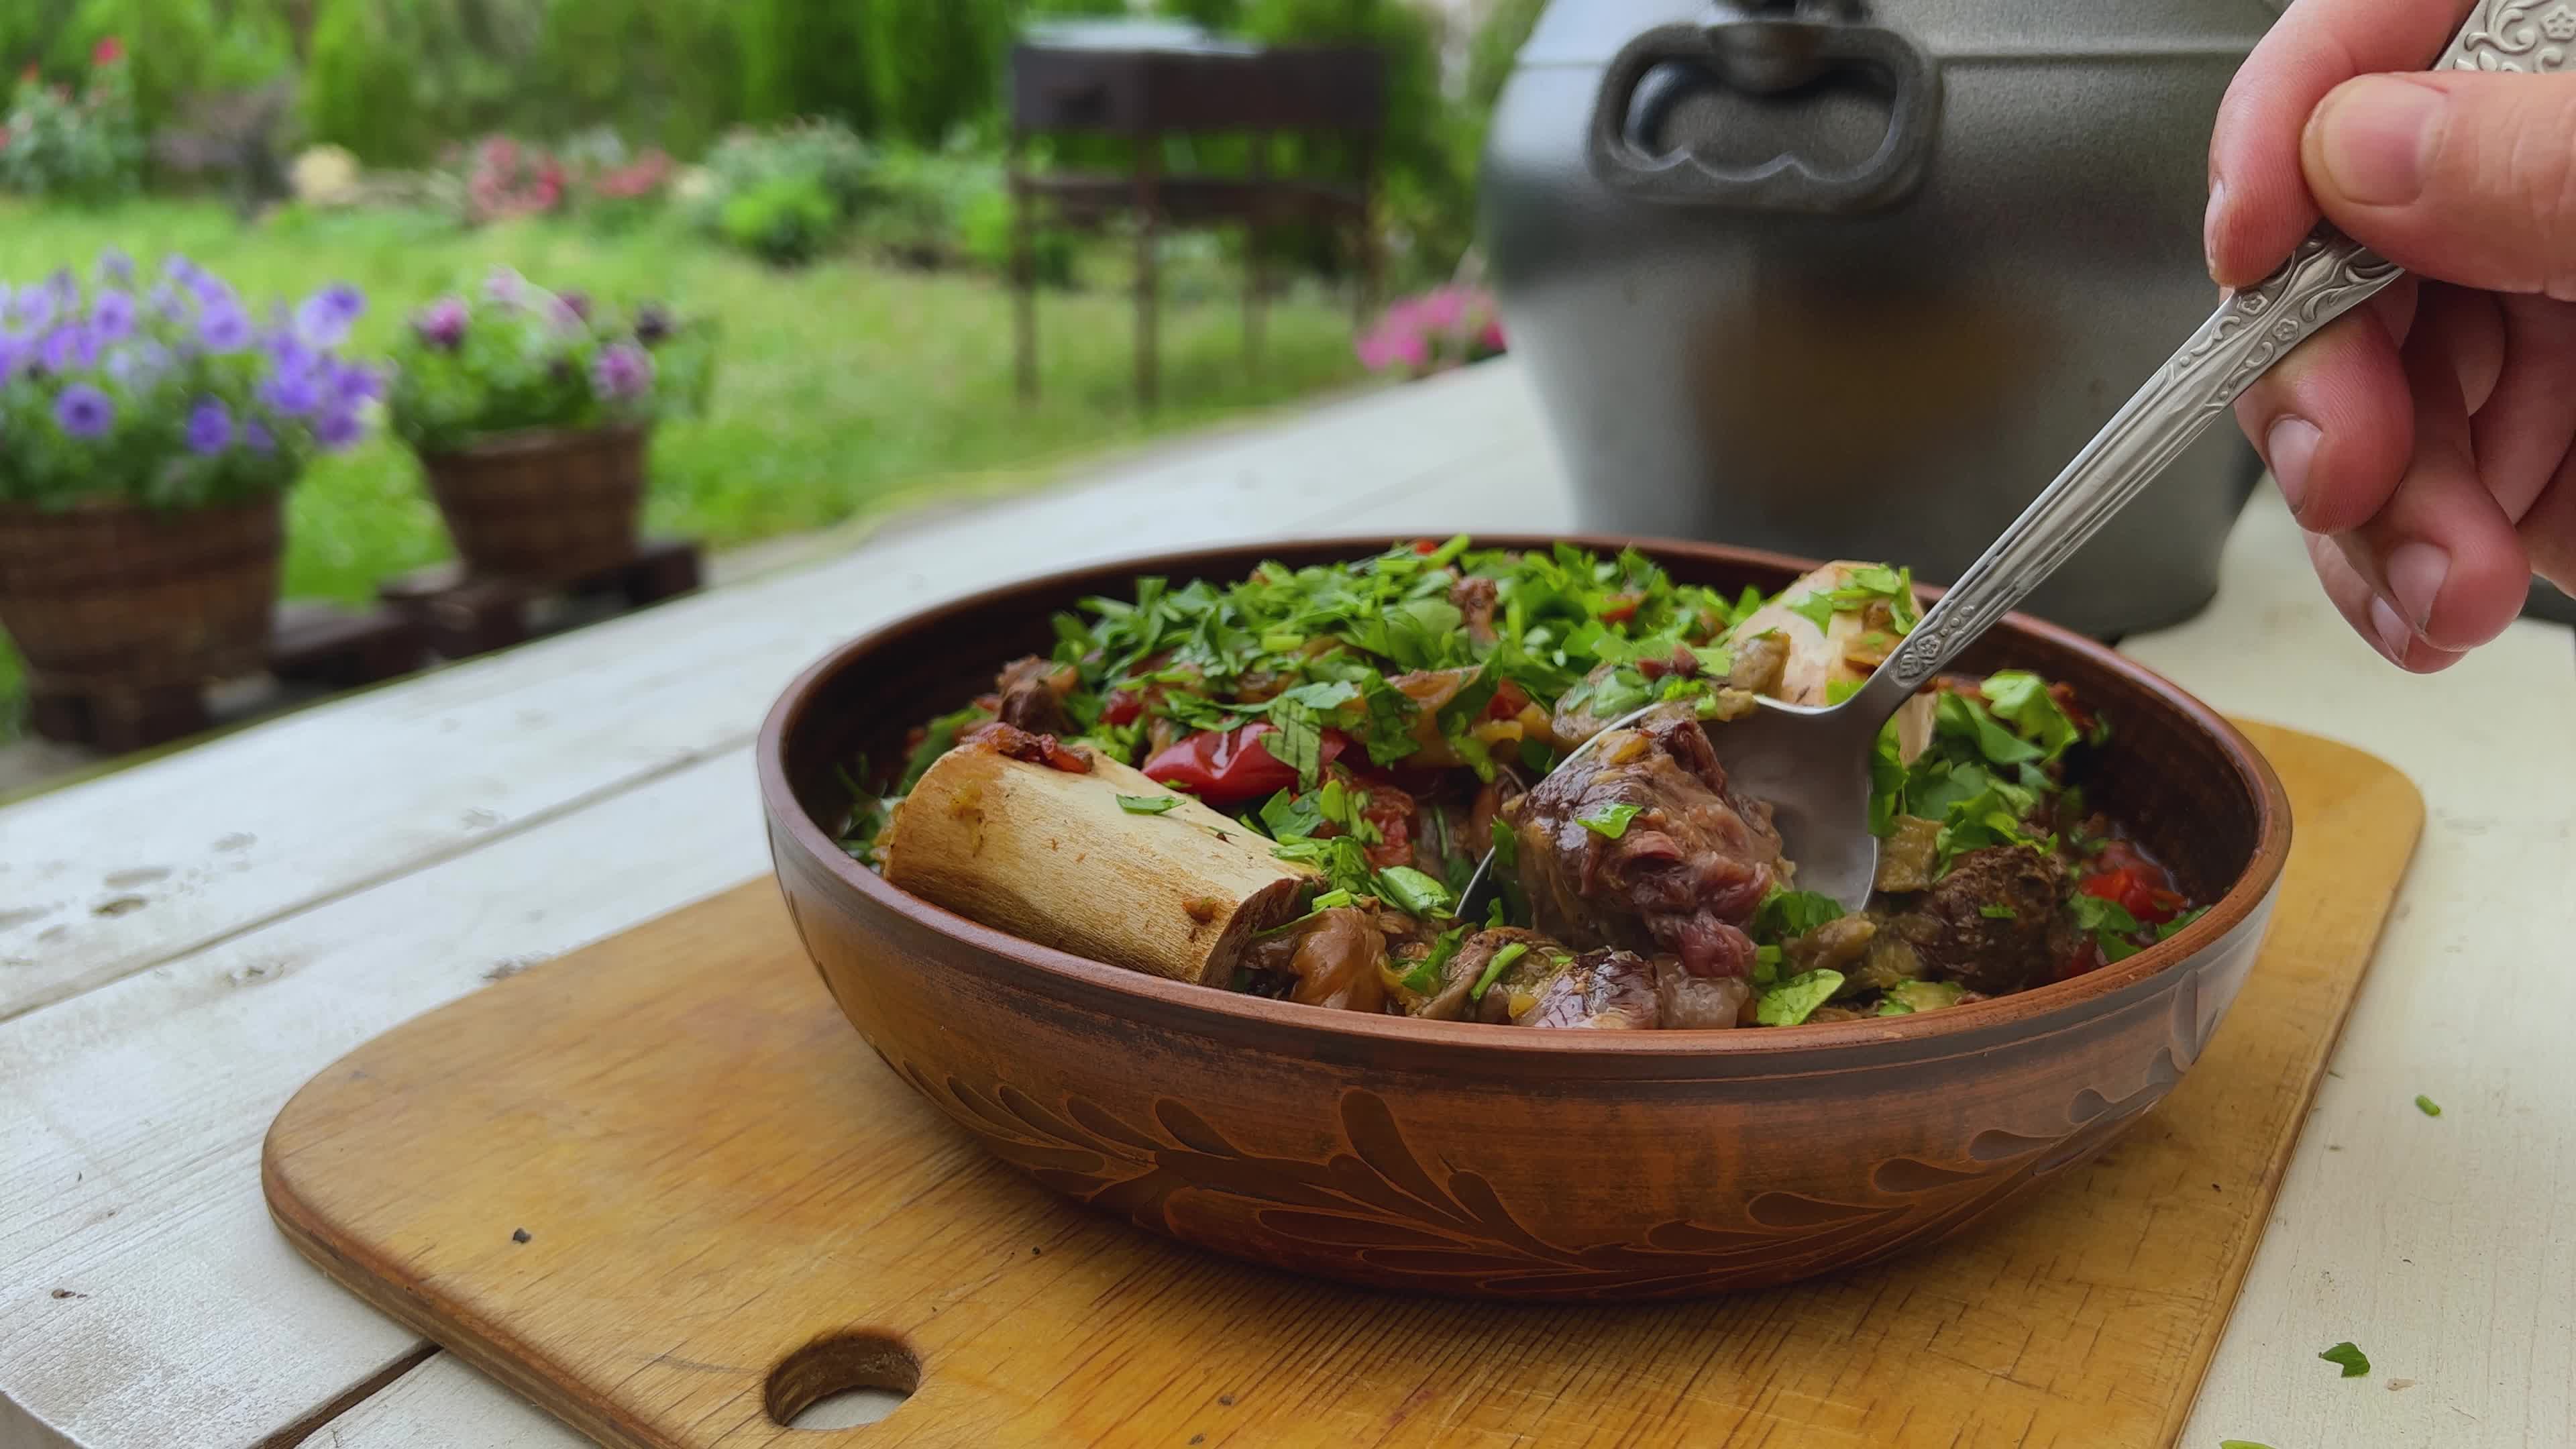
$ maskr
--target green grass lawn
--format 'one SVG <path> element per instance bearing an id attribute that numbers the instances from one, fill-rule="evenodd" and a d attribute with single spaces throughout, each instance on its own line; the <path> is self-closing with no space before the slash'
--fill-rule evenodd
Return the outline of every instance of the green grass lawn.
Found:
<path id="1" fill-rule="evenodd" d="M 907 272 L 847 259 L 792 273 L 775 273 L 668 224 L 610 237 L 573 222 L 527 222 L 465 233 L 437 216 L 401 212 L 289 213 L 246 226 L 221 206 L 152 202 L 91 214 L 0 203 L 0 280 L 31 281 L 62 265 L 84 266 L 111 244 L 151 266 L 177 251 L 220 273 L 254 299 L 299 297 L 329 280 L 357 283 L 371 299 L 357 347 L 381 352 L 414 307 L 506 263 L 548 287 L 585 289 L 606 303 L 656 298 L 717 316 L 724 329 L 715 402 L 708 418 L 669 425 L 656 440 L 647 527 L 726 545 L 838 522 L 905 499 L 1039 482 L 1076 456 L 1357 380 L 1347 305 L 1311 289 L 1271 307 L 1261 368 L 1247 366 L 1231 278 L 1183 269 L 1165 289 L 1162 409 L 1141 418 L 1132 399 L 1132 307 L 1109 248 L 1088 259 L 1086 292 L 1044 294 L 1040 306 L 1042 401 L 1024 409 L 1013 395 L 1009 292 L 986 278 Z M 410 456 L 382 438 L 314 469 L 293 497 L 286 588 L 291 596 L 363 600 L 381 578 L 447 556 L 450 548 Z M 16 729 L 21 688 L 15 653 L 0 643 L 0 739 Z"/>

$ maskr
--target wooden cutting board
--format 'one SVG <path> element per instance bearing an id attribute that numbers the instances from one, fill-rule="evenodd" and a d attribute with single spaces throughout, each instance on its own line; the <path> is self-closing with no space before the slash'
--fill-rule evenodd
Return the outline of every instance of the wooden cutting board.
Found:
<path id="1" fill-rule="evenodd" d="M 815 978 L 770 881 L 759 881 L 493 987 L 393 1031 L 325 1071 L 281 1112 L 266 1143 L 264 1186 L 280 1228 L 333 1277 L 603 1443 L 616 1446 L 1382 1445 L 2165 1446 L 2179 1431 L 2243 1277 L 2312 1094 L 2415 845 L 2423 803 L 2406 779 L 2368 755 L 2303 735 L 2249 726 L 2289 786 L 2297 835 L 2269 943 L 2212 1046 L 2162 1107 L 2028 1211 L 1908 1263 L 1753 1296 L 1631 1309 L 1486 1307 L 1378 1296 L 1237 1265 L 1072 1208 L 980 1151 L 871 1057 Z M 913 1392 L 881 1423 L 827 1433 L 789 1431 L 777 1421 L 827 1392 L 865 1385 Z"/>

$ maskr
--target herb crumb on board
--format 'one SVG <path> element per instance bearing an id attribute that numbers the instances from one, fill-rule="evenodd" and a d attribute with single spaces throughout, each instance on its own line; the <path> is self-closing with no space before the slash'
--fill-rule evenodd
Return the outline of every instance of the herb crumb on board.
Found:
<path id="1" fill-rule="evenodd" d="M 525 1244 L 532 1241 L 532 1234 L 524 1228 L 517 1228 L 512 1235 L 512 1242 L 519 1244 Z"/>
<path id="2" fill-rule="evenodd" d="M 2414 1103 L 2418 1110 L 2428 1117 L 2438 1117 L 2442 1115 L 2442 1108 L 2428 1096 L 2419 1093 L 2414 1099 Z"/>
<path id="3" fill-rule="evenodd" d="M 2351 1341 L 2343 1341 L 2317 1355 L 2319 1359 L 2340 1365 L 2342 1378 L 2365 1377 L 2370 1371 L 2370 1363 L 2366 1355 Z"/>

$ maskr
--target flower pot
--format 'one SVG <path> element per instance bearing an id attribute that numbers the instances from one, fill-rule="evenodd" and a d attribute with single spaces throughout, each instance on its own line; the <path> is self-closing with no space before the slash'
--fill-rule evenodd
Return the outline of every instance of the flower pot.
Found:
<path id="1" fill-rule="evenodd" d="M 541 582 L 567 582 L 621 564 L 635 555 L 650 430 L 631 427 L 578 432 L 529 432 L 498 437 L 452 453 L 420 455 L 430 487 L 461 558 L 473 573 Z"/>
<path id="2" fill-rule="evenodd" d="M 122 502 L 79 505 L 67 511 L 45 512 L 23 504 L 0 504 L 0 621 L 26 659 L 31 688 L 38 694 L 95 695 L 195 685 L 256 670 L 264 664 L 283 551 L 282 503 L 275 497 L 253 503 L 165 513 Z"/>

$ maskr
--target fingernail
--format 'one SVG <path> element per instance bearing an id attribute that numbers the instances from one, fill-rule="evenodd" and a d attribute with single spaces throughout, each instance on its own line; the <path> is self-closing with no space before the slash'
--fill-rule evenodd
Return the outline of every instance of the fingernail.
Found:
<path id="1" fill-rule="evenodd" d="M 2218 270 L 2217 259 L 2218 237 L 2221 225 L 2226 188 L 2223 178 L 2212 178 L 2204 221 L 2204 240 L 2205 262 L 2212 279 L 2216 280 Z"/>
<path id="2" fill-rule="evenodd" d="M 2311 460 L 2322 436 L 2316 426 L 2299 417 L 2287 416 L 2275 421 L 2266 436 L 2266 458 L 2282 496 L 2295 515 L 2303 504 Z"/>
<path id="3" fill-rule="evenodd" d="M 2390 552 L 2383 568 L 2393 603 L 2419 634 L 2427 627 L 2450 564 L 2447 552 L 2433 544 L 2418 541 L 2402 544 Z"/>
<path id="4" fill-rule="evenodd" d="M 2350 82 L 2333 94 L 2318 119 L 2318 154 L 2333 186 L 2351 201 L 2367 205 L 2395 205 L 2414 201 L 2421 193 L 2428 162 L 2438 143 L 2447 100 L 2443 93 L 2428 86 L 2392 77 L 2366 77 Z"/>
<path id="5" fill-rule="evenodd" d="M 2415 638 L 2414 631 L 2386 600 L 2373 596 L 2369 611 L 2369 616 L 2381 650 L 2392 662 L 2403 666 L 2409 649 Z"/>

